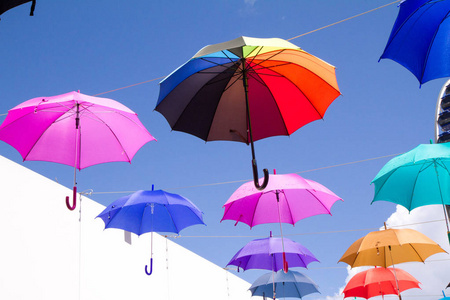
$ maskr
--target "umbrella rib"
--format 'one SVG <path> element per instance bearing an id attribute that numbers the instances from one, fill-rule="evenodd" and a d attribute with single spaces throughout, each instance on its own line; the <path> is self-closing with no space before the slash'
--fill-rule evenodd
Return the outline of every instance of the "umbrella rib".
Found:
<path id="1" fill-rule="evenodd" d="M 449 17 L 449 13 L 443 18 L 437 27 L 430 42 L 429 46 L 427 50 L 427 53 L 424 60 L 424 64 L 422 68 L 421 76 L 420 77 L 420 81 L 422 84 L 422 80 L 425 72 L 425 69 L 427 65 L 429 55 L 436 36 L 438 32 L 441 25 L 445 19 Z M 423 4 L 423 6 L 427 4 L 429 5 L 430 7 L 434 5 L 435 4 L 428 4 L 431 2 L 426 2 L 428 3 Z M 430 9 L 429 7 L 428 9 Z"/>
<path id="2" fill-rule="evenodd" d="M 285 190 L 280 190 L 280 192 L 282 192 L 286 201 L 286 205 L 287 205 L 291 220 L 292 220 L 292 224 L 294 225 L 295 223 L 294 217 L 293 217 L 289 202 L 287 201 L 287 197 L 284 191 Z M 280 218 L 280 222 L 281 224 L 281 220 Z"/>
<path id="3" fill-rule="evenodd" d="M 312 195 L 322 206 L 328 213 L 329 214 L 331 215 L 331 210 L 326 207 L 321 200 L 308 189 L 305 190 Z"/>

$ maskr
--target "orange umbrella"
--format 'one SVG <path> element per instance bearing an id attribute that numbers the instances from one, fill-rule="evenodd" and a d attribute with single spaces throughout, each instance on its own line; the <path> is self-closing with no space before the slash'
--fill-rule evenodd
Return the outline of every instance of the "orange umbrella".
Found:
<path id="1" fill-rule="evenodd" d="M 338 262 L 344 262 L 348 264 L 352 267 L 365 266 L 374 266 L 387 267 L 399 263 L 415 261 L 424 262 L 426 258 L 436 253 L 445 252 L 438 244 L 423 234 L 415 230 L 409 229 L 387 229 L 385 224 L 385 230 L 371 232 L 353 243 L 347 250 Z"/>
<path id="2" fill-rule="evenodd" d="M 359 297 L 367 299 L 377 296 L 382 296 L 391 294 L 398 295 L 401 300 L 400 292 L 413 288 L 420 288 L 419 285 L 420 282 L 411 275 L 405 271 L 397 268 L 374 268 L 358 273 L 352 277 L 343 290 L 344 298 L 351 297 Z"/>

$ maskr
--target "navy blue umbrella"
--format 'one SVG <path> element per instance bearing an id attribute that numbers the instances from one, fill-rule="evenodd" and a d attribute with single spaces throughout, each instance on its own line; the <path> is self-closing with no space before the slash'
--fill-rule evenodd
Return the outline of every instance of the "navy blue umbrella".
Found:
<path id="1" fill-rule="evenodd" d="M 153 240 L 153 232 L 167 232 L 178 233 L 186 227 L 198 224 L 204 224 L 202 215 L 203 213 L 189 200 L 179 195 L 166 192 L 162 190 L 150 191 L 140 190 L 130 195 L 120 198 L 112 203 L 96 217 L 103 219 L 106 228 L 116 228 L 125 230 L 140 235 L 148 232 L 152 232 L 152 242 Z M 150 271 L 147 270 L 147 266 L 145 266 L 145 271 L 149 276 L 152 272 L 152 256 L 150 262 Z"/>
<path id="2" fill-rule="evenodd" d="M 414 74 L 421 84 L 434 79 L 450 76 L 450 31 L 450 0 L 405 0 L 400 3 L 400 9 L 385 49 L 380 59 L 388 58 L 393 60 L 402 65 Z"/>
<path id="3" fill-rule="evenodd" d="M 33 16 L 36 3 L 36 0 L 3 0 L 1 1 L 0 2 L 0 15 L 4 13 L 6 11 L 15 7 L 23 4 L 28 2 L 32 2 L 31 5 L 30 12 L 30 16 Z"/>

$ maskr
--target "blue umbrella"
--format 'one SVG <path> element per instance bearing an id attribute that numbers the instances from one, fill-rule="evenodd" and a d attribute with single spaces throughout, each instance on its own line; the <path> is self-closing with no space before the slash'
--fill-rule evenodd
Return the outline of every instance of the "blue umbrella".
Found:
<path id="1" fill-rule="evenodd" d="M 450 0 L 405 0 L 400 3 L 400 9 L 385 49 L 380 59 L 388 58 L 393 60 L 405 67 L 414 74 L 421 84 L 434 79 L 450 76 L 450 40 L 448 37 L 450 34 L 450 20 L 449 16 L 450 8 Z"/>
<path id="2" fill-rule="evenodd" d="M 249 289 L 253 296 L 266 296 L 276 298 L 276 296 L 283 297 L 288 297 L 301 298 L 309 294 L 316 293 L 320 293 L 316 284 L 307 276 L 299 272 L 289 270 L 286 274 L 283 270 L 281 270 L 275 273 L 267 273 L 256 279 L 256 280 Z"/>
<path id="3" fill-rule="evenodd" d="M 179 195 L 166 192 L 162 190 L 150 191 L 141 190 L 127 196 L 120 198 L 112 203 L 96 217 L 103 219 L 106 228 L 116 228 L 125 230 L 140 235 L 148 232 L 152 233 L 151 238 L 153 242 L 153 232 L 167 232 L 178 233 L 186 227 L 198 224 L 204 224 L 201 211 L 189 200 Z M 149 276 L 152 273 L 152 256 L 150 260 L 150 271 L 147 271 L 147 264 L 144 269 Z"/>
<path id="4" fill-rule="evenodd" d="M 450 300 L 450 297 L 446 297 L 446 296 L 443 290 L 442 292 L 444 297 L 439 299 L 440 300 Z M 450 286 L 450 283 L 449 284 Z"/>

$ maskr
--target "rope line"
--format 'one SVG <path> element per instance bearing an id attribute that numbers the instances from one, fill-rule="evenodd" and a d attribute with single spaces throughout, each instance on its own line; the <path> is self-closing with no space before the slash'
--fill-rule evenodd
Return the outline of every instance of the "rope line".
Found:
<path id="1" fill-rule="evenodd" d="M 399 153 L 395 154 L 392 154 L 376 157 L 355 161 L 344 163 L 328 166 L 312 169 L 297 172 L 293 172 L 296 174 L 300 174 L 305 173 L 322 170 L 332 168 L 350 165 L 369 161 L 386 158 L 390 157 L 397 156 L 404 153 Z M 228 184 L 247 182 L 253 179 L 245 179 L 243 180 L 229 181 L 213 183 L 200 184 L 196 185 L 179 187 L 166 188 L 165 190 L 175 190 L 193 188 L 203 187 L 208 186 L 212 186 Z M 127 194 L 125 193 L 131 194 L 137 191 L 106 191 L 104 192 L 93 192 L 90 194 Z"/>

